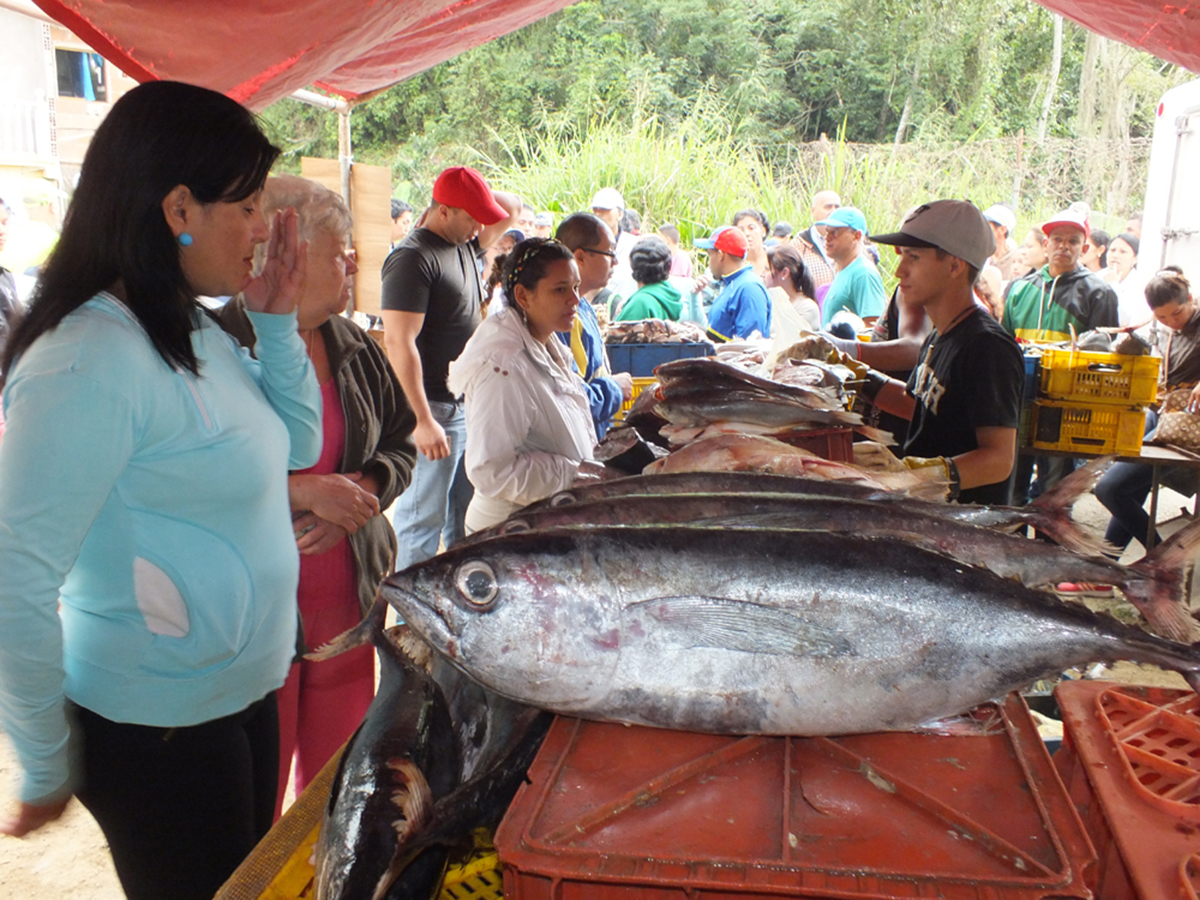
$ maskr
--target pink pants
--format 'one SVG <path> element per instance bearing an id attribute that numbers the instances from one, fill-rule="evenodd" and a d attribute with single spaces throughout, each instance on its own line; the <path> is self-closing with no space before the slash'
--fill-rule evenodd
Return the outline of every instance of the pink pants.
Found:
<path id="1" fill-rule="evenodd" d="M 305 660 L 292 665 L 285 685 L 277 692 L 280 728 L 280 779 L 276 807 L 276 820 L 281 814 L 293 756 L 296 767 L 295 789 L 297 797 L 353 733 L 361 722 L 374 695 L 375 685 L 373 648 L 367 645 L 328 660 L 317 662 Z M 305 641 L 309 647 L 316 648 L 360 622 L 360 610 L 356 602 L 304 614 Z"/>

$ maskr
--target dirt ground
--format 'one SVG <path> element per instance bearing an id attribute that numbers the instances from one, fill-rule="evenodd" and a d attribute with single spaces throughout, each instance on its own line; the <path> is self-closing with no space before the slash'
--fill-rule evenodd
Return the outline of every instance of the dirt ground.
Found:
<path id="1" fill-rule="evenodd" d="M 9 900 L 123 900 L 124 896 L 114 872 L 104 839 L 93 819 L 75 800 L 62 819 L 23 839 L 0 837 L 0 897 Z M 1105 679 L 1183 688 L 1185 684 L 1177 674 L 1148 667 L 1122 663 L 1100 675 Z M 0 803 L 9 804 L 19 771 L 8 737 L 0 733 Z M 1173 522 L 1161 530 L 1168 533 L 1177 526 L 1179 511 L 1189 507 L 1188 499 L 1163 488 L 1160 499 L 1159 522 Z M 1082 499 L 1076 506 L 1076 518 L 1102 531 L 1107 515 L 1091 496 Z M 1133 545 L 1130 557 L 1140 556 L 1140 547 Z M 1193 607 L 1199 605 L 1193 592 Z"/>

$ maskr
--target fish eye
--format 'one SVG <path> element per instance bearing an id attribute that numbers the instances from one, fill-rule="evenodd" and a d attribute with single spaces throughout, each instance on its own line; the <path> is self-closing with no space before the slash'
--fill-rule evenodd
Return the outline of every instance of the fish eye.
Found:
<path id="1" fill-rule="evenodd" d="M 487 610 L 493 606 L 499 593 L 499 586 L 494 572 L 490 565 L 481 560 L 474 560 L 466 563 L 460 568 L 456 578 L 456 586 L 466 601 L 476 610 Z"/>
<path id="2" fill-rule="evenodd" d="M 523 519 L 507 520 L 499 529 L 499 535 L 506 535 L 527 532 L 532 530 L 529 522 Z"/>
<path id="3" fill-rule="evenodd" d="M 574 504 L 576 500 L 575 496 L 569 492 L 563 492 L 554 496 L 550 502 L 550 506 L 556 508 Z"/>

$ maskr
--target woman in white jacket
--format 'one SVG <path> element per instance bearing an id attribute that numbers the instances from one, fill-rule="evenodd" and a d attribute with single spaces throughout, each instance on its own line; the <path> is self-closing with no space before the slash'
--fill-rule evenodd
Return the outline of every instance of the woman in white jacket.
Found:
<path id="1" fill-rule="evenodd" d="M 519 242 L 505 261 L 503 284 L 508 303 L 487 317 L 449 368 L 448 386 L 453 393 L 464 395 L 467 425 L 466 466 L 476 493 L 465 515 L 468 534 L 496 524 L 521 507 L 570 486 L 585 463 L 593 459 L 595 436 L 585 384 L 573 368 L 570 355 L 554 333 L 569 330 L 579 304 L 579 272 L 572 253 L 558 241 L 535 238 Z"/>

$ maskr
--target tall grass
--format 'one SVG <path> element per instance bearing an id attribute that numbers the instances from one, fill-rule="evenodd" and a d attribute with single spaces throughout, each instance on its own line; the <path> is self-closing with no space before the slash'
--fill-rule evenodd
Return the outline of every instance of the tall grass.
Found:
<path id="1" fill-rule="evenodd" d="M 588 208 L 594 191 L 603 186 L 615 186 L 643 219 L 643 233 L 669 222 L 678 226 L 686 246 L 747 206 L 763 209 L 772 223 L 785 219 L 797 230 L 810 224 L 810 196 L 822 189 L 836 190 L 845 204 L 860 207 L 872 232 L 894 231 L 909 208 L 936 198 L 969 199 L 982 208 L 1003 201 L 1015 206 L 1019 225 L 1015 239 L 1020 243 L 1025 231 L 1077 199 L 1101 208 L 1108 197 L 1104 171 L 1132 166 L 1134 184 L 1144 184 L 1148 147 L 1051 140 L 1039 145 L 1018 139 L 891 145 L 857 145 L 846 142 L 844 133 L 809 144 L 761 149 L 738 140 L 722 102 L 703 95 L 687 117 L 667 130 L 655 116 L 637 108 L 630 119 L 596 118 L 584 130 L 546 122 L 514 136 L 494 135 L 494 151 L 469 148 L 461 151 L 497 185 L 520 194 L 536 207 L 563 214 Z M 1135 209 L 1141 197 L 1134 196 L 1111 216 L 1094 216 L 1105 226 Z M 1100 162 L 1100 184 L 1084 185 L 1083 172 Z"/>

